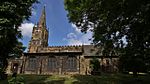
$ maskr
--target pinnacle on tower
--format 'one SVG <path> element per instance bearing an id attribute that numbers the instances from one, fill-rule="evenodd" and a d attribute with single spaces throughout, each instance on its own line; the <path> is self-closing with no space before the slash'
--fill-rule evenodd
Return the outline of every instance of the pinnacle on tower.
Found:
<path id="1" fill-rule="evenodd" d="M 45 8 L 43 8 L 41 16 L 39 22 L 38 27 L 45 27 L 46 29 L 46 17 L 45 6 L 43 7 Z"/>

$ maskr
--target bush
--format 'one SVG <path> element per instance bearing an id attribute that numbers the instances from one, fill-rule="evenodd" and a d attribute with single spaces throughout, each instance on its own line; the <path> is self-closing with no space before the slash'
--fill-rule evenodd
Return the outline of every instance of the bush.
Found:
<path id="1" fill-rule="evenodd" d="M 1 72 L 3 73 L 0 73 L 0 80 L 4 80 L 7 79 L 7 74 L 5 72 Z"/>
<path id="2" fill-rule="evenodd" d="M 16 77 L 13 77 L 10 79 L 8 81 L 9 84 L 24 84 L 24 78 L 20 76 Z"/>

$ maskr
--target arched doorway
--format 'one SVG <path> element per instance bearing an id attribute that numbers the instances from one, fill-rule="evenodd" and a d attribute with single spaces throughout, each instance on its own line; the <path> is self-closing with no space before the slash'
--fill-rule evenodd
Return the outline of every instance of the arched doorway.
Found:
<path id="1" fill-rule="evenodd" d="M 12 73 L 17 73 L 18 72 L 18 68 L 19 64 L 17 63 L 12 63 L 12 68 L 11 69 Z"/>

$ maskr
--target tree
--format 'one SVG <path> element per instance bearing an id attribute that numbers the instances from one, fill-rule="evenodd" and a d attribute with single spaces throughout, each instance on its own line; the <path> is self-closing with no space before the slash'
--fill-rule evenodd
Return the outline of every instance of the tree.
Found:
<path id="1" fill-rule="evenodd" d="M 119 53 L 120 57 L 120 62 L 122 70 L 128 70 L 132 71 L 136 74 L 139 70 L 140 69 L 135 70 L 136 68 L 146 66 L 144 69 L 148 67 L 150 64 L 150 27 L 150 1 L 148 0 L 65 0 L 65 8 L 68 12 L 68 17 L 70 21 L 71 22 L 77 26 L 83 32 L 85 32 L 90 29 L 93 31 L 93 43 L 100 46 L 103 46 L 104 50 L 108 53 L 110 53 L 113 49 L 114 51 Z M 141 63 L 140 65 L 136 65 L 136 63 Z"/>
<path id="2" fill-rule="evenodd" d="M 90 60 L 90 64 L 91 72 L 92 75 L 100 75 L 100 63 L 98 59 L 96 58 L 92 58 L 94 59 Z"/>
<path id="3" fill-rule="evenodd" d="M 0 63 L 1 67 L 0 67 L 4 72 L 7 66 L 7 60 L 8 58 L 13 56 L 17 56 L 23 51 L 24 47 L 22 47 L 22 44 L 17 40 L 20 39 L 22 37 L 21 32 L 18 28 L 22 22 L 26 19 L 28 20 L 28 19 L 31 14 L 31 7 L 33 3 L 37 2 L 37 0 L 1 0 L 0 3 Z"/>

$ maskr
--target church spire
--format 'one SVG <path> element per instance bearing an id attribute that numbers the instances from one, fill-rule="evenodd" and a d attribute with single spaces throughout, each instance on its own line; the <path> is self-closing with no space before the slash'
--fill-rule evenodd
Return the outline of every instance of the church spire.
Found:
<path id="1" fill-rule="evenodd" d="M 45 8 L 43 8 L 41 16 L 39 22 L 38 26 L 41 27 L 45 27 L 46 29 L 46 17 L 45 6 L 43 7 Z"/>

